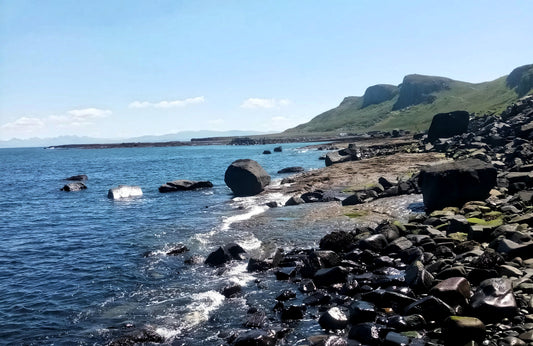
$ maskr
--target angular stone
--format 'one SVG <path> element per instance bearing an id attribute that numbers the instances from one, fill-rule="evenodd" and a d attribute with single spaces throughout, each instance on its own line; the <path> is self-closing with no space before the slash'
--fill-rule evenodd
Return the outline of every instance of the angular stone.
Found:
<path id="1" fill-rule="evenodd" d="M 441 299 L 450 305 L 465 304 L 471 296 L 471 288 L 470 284 L 466 278 L 462 277 L 451 277 L 439 283 L 430 290 L 430 294 L 434 295 L 436 297 Z"/>
<path id="2" fill-rule="evenodd" d="M 282 321 L 293 320 L 299 320 L 303 318 L 305 310 L 305 306 L 292 305 L 287 308 L 284 308 L 281 313 L 281 319 Z"/>
<path id="3" fill-rule="evenodd" d="M 426 291 L 433 286 L 434 282 L 434 278 L 425 268 L 421 261 L 416 261 L 405 269 L 405 281 L 407 285 L 415 290 Z"/>
<path id="4" fill-rule="evenodd" d="M 447 138 L 467 132 L 468 128 L 469 120 L 469 113 L 465 111 L 455 111 L 453 112 L 436 114 L 432 119 L 430 127 L 428 131 L 428 141 L 432 142 L 440 138 Z"/>
<path id="5" fill-rule="evenodd" d="M 345 314 L 337 307 L 333 307 L 328 310 L 322 314 L 318 321 L 320 326 L 327 331 L 341 330 L 347 327 L 348 320 Z"/>
<path id="6" fill-rule="evenodd" d="M 364 322 L 373 322 L 377 315 L 377 311 L 375 305 L 369 302 L 361 300 L 356 300 L 350 305 L 349 310 L 349 315 L 350 323 L 354 324 Z"/>
<path id="7" fill-rule="evenodd" d="M 426 320 L 441 321 L 450 316 L 455 314 L 454 310 L 450 306 L 440 299 L 433 296 L 428 296 L 413 303 L 406 308 L 405 313 L 408 314 L 419 314 L 423 316 Z"/>
<path id="8" fill-rule="evenodd" d="M 359 241 L 358 246 L 359 248 L 363 250 L 368 249 L 374 251 L 380 251 L 385 248 L 388 244 L 388 243 L 384 235 L 380 234 L 375 234 Z"/>
<path id="9" fill-rule="evenodd" d="M 381 345 L 380 338 L 380 331 L 383 327 L 374 323 L 362 323 L 353 326 L 350 329 L 348 336 L 349 339 L 353 339 L 368 345 Z"/>
<path id="10" fill-rule="evenodd" d="M 480 283 L 471 300 L 471 307 L 476 316 L 477 316 L 484 321 L 499 321 L 504 318 L 514 316 L 518 310 L 517 304 L 513 293 L 511 280 L 501 278 L 491 278 Z"/>
<path id="11" fill-rule="evenodd" d="M 485 325 L 482 321 L 475 317 L 457 316 L 450 316 L 443 322 L 443 334 L 445 337 L 447 343 L 451 345 L 463 345 L 470 341 L 482 342 L 485 336 L 486 329 Z"/>
<path id="12" fill-rule="evenodd" d="M 330 268 L 322 269 L 317 271 L 314 275 L 313 280 L 318 287 L 325 287 L 333 284 L 346 282 L 347 278 L 348 272 L 345 268 L 338 266 Z"/>
<path id="13" fill-rule="evenodd" d="M 493 166 L 477 159 L 467 159 L 428 167 L 429 168 L 422 169 L 418 178 L 418 183 L 422 191 L 425 206 L 430 211 L 443 208 L 449 206 L 456 206 L 460 207 L 466 202 L 476 200 L 483 200 L 489 197 L 489 192 L 496 184 L 497 171 Z"/>

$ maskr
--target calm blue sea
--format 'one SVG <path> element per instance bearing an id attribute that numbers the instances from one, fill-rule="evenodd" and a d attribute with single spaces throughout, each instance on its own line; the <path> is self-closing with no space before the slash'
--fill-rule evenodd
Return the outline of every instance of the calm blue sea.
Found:
<path id="1" fill-rule="evenodd" d="M 308 170 L 325 165 L 318 159 L 322 152 L 302 149 L 303 144 L 285 144 L 282 153 L 262 154 L 265 149 L 273 150 L 274 145 L 256 146 L 209 146 L 88 150 L 46 150 L 39 148 L 0 149 L 0 344 L 104 344 L 134 329 L 152 328 L 165 337 L 168 343 L 214 345 L 223 343 L 219 333 L 241 329 L 248 309 L 253 306 L 270 311 L 272 301 L 284 284 L 246 273 L 246 263 L 234 263 L 225 271 L 206 267 L 202 264 L 186 264 L 184 260 L 194 255 L 204 257 L 219 246 L 235 240 L 254 255 L 264 255 L 288 244 L 311 245 L 320 238 L 309 236 L 312 232 L 325 233 L 323 229 L 292 230 L 290 212 L 268 216 L 271 211 L 262 204 L 271 200 L 283 201 L 290 197 L 279 194 L 234 199 L 223 180 L 226 167 L 236 159 L 249 158 L 258 161 L 276 182 L 282 178 L 276 171 L 289 166 L 302 166 Z M 176 179 L 209 180 L 215 185 L 213 189 L 162 194 L 157 191 L 161 184 Z M 107 190 L 120 184 L 140 185 L 145 194 L 140 198 L 115 201 L 107 199 Z M 59 190 L 67 182 L 62 179 L 77 174 L 88 174 L 87 190 L 67 193 Z M 241 283 L 245 292 L 242 298 L 227 300 L 218 291 L 229 283 Z M 262 222 L 260 227 L 235 227 L 239 221 L 258 217 L 271 217 L 274 223 Z M 165 252 L 178 243 L 184 243 L 192 251 L 180 256 L 167 256 Z"/>

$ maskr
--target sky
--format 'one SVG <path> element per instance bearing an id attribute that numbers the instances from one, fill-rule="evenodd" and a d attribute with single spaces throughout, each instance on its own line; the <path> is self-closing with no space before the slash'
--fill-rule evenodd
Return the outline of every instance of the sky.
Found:
<path id="1" fill-rule="evenodd" d="M 197 130 L 243 130 L 278 132 L 308 121 L 315 116 L 338 105 L 344 97 L 363 95 L 367 87 L 377 84 L 400 84 L 405 75 L 414 73 L 441 76 L 474 83 L 489 81 L 508 74 L 516 67 L 533 63 L 532 22 L 533 0 L 464 1 L 302 0 L 183 1 L 147 0 L 143 1 L 93 0 L 89 1 L 61 0 L 0 0 L 0 140 L 68 135 L 88 136 L 100 138 L 122 138 Z"/>

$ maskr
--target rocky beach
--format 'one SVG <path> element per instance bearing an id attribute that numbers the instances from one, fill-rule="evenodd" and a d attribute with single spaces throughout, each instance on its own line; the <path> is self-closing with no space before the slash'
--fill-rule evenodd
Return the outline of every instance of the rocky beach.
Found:
<path id="1" fill-rule="evenodd" d="M 205 265 L 223 269 L 227 262 L 248 260 L 247 271 L 260 275 L 256 282 L 257 289 L 269 289 L 260 282 L 274 280 L 287 282 L 289 289 L 271 293 L 276 297 L 258 307 L 251 305 L 241 329 L 220 331 L 219 342 L 237 345 L 266 345 L 285 344 L 285 338 L 297 323 L 315 324 L 319 332 L 299 341 L 300 345 L 530 345 L 533 341 L 533 255 L 532 222 L 533 152 L 532 135 L 533 97 L 529 96 L 510 106 L 499 116 L 490 115 L 467 118 L 466 122 L 455 120 L 465 115 L 454 112 L 437 116 L 427 135 L 411 140 L 392 138 L 375 143 L 334 144 L 335 148 L 325 159 L 330 160 L 329 167 L 288 176 L 277 186 L 266 186 L 262 194 L 270 207 L 298 208 L 302 223 L 331 222 L 340 227 L 316 240 L 317 248 L 279 248 L 266 259 L 248 253 L 236 243 L 223 244 L 206 258 Z M 377 212 L 380 203 L 394 205 L 397 198 L 422 193 L 424 203 L 398 219 L 393 212 Z M 248 296 L 247 288 L 234 283 L 220 291 L 228 299 Z M 267 200 L 268 193 L 281 191 L 292 196 L 283 207 Z M 132 335 L 113 344 L 166 341 Z"/>

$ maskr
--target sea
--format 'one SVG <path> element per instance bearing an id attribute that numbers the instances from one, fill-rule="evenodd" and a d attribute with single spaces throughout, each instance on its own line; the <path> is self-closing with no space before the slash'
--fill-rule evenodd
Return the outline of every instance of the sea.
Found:
<path id="1" fill-rule="evenodd" d="M 299 207 L 268 208 L 266 202 L 284 203 L 290 196 L 275 192 L 254 197 L 234 197 L 224 182 L 224 172 L 235 159 L 255 159 L 271 176 L 273 185 L 279 185 L 286 174 L 277 174 L 278 170 L 291 166 L 301 166 L 307 170 L 323 167 L 325 163 L 318 158 L 325 152 L 307 148 L 305 143 L 283 144 L 282 151 L 266 155 L 262 151 L 274 149 L 274 145 L 238 146 L 189 146 L 156 148 L 66 149 L 21 148 L 0 150 L 0 344 L 49 345 L 100 345 L 109 343 L 137 330 L 150 329 L 165 338 L 165 345 L 221 345 L 232 335 L 244 330 L 243 325 L 250 308 L 265 311 L 274 328 L 281 328 L 272 309 L 277 295 L 284 289 L 295 289 L 289 283 L 273 280 L 273 273 L 247 273 L 247 261 L 234 261 L 223 269 L 203 265 L 205 257 L 220 246 L 232 242 L 238 243 L 253 257 L 264 258 L 272 255 L 278 248 L 313 247 L 328 230 L 323 224 L 300 223 Z M 214 188 L 171 193 L 159 193 L 158 186 L 176 179 L 210 180 Z M 287 340 L 288 344 L 296 344 L 307 336 L 321 333 L 315 319 L 307 318 L 287 327 L 292 331 Z M 107 199 L 108 190 L 121 184 L 141 186 L 144 196 L 120 200 Z M 60 191 L 69 176 L 87 174 L 86 190 L 75 192 Z M 227 300 L 220 292 L 224 286 L 240 284 L 244 294 Z M 174 256 L 166 254 L 180 243 L 190 251 Z"/>

